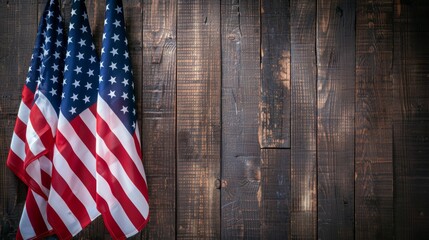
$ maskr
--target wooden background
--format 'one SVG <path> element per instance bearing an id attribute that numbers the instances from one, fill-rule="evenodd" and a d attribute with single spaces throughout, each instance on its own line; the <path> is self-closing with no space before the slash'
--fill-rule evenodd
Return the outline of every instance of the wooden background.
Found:
<path id="1" fill-rule="evenodd" d="M 427 239 L 429 235 L 429 0 L 241 0 L 158 0 L 124 0 L 126 20 L 136 84 L 145 164 L 150 190 L 151 222 L 135 239 Z M 16 231 L 26 192 L 25 187 L 4 165 L 6 159 L 23 85 L 44 0 L 0 0 L 0 159 L 0 215 L 1 239 L 12 239 Z M 105 1 L 87 0 L 92 29 L 100 51 Z M 100 217 L 75 239 L 107 239 L 108 235 Z M 70 2 L 62 0 L 64 18 L 69 19 Z"/>

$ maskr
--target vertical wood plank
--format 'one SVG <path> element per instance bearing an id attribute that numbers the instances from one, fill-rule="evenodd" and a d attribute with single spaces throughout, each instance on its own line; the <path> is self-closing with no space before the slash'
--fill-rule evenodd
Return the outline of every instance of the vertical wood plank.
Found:
<path id="1" fill-rule="evenodd" d="M 6 164 L 11 139 L 21 97 L 22 86 L 23 87 L 30 62 L 39 20 L 38 14 L 37 1 L 34 0 L 30 1 L 0 1 L 0 77 L 2 84 L 0 98 L 0 187 L 0 239 L 15 239 L 16 233 L 23 208 L 27 191 L 25 186 L 9 169 Z"/>
<path id="2" fill-rule="evenodd" d="M 316 239 L 317 233 L 317 172 L 316 163 L 317 111 L 317 104 L 316 85 L 317 81 L 316 54 L 315 50 L 316 44 L 316 2 L 311 0 L 306 1 L 298 0 L 290 0 L 291 44 L 291 239 Z"/>
<path id="3" fill-rule="evenodd" d="M 337 0 L 324 1 L 320 0 L 317 4 L 317 55 L 318 77 L 317 105 L 318 109 L 318 140 L 317 144 L 318 172 L 318 239 L 353 239 L 354 235 L 354 124 L 355 102 L 354 97 L 355 91 L 355 1 Z"/>
<path id="4" fill-rule="evenodd" d="M 261 94 L 260 111 L 259 140 L 261 148 L 290 148 L 290 143 L 290 66 L 290 21 L 289 0 L 285 1 L 279 0 L 274 1 L 266 0 L 261 0 Z"/>
<path id="5" fill-rule="evenodd" d="M 177 239 L 215 239 L 220 237 L 220 192 L 215 186 L 216 179 L 220 178 L 221 111 L 220 106 L 221 101 L 220 28 L 220 4 L 215 1 L 203 0 L 197 1 L 179 0 L 177 14 L 177 163 Z"/>
<path id="6" fill-rule="evenodd" d="M 290 149 L 262 149 L 261 154 L 261 234 L 260 239 L 280 239 L 278 240 L 290 239 L 291 228 L 290 221 L 290 153 Z"/>
<path id="7" fill-rule="evenodd" d="M 147 227 L 148 231 L 147 238 L 152 239 L 174 239 L 176 235 L 175 229 L 176 225 L 175 219 L 176 209 L 176 121 L 176 7 L 177 1 L 164 1 L 144 0 L 143 5 L 143 96 L 143 131 L 143 158 L 149 186 L 150 206 L 150 223 Z"/>
<path id="8" fill-rule="evenodd" d="M 244 0 L 226 0 L 221 3 L 221 14 L 222 24 L 221 28 L 222 42 L 222 165 L 222 178 L 223 182 L 221 200 L 222 238 L 227 239 L 256 239 L 260 237 L 260 180 L 261 175 L 260 150 L 258 142 L 258 111 L 260 68 L 260 7 L 258 1 Z"/>
<path id="9" fill-rule="evenodd" d="M 388 0 L 382 1 L 357 1 L 356 19 L 357 23 L 356 38 L 356 104 L 355 127 L 356 134 L 355 151 L 355 239 L 393 239 L 393 160 L 392 117 L 393 93 L 391 73 L 393 60 L 393 0 Z"/>

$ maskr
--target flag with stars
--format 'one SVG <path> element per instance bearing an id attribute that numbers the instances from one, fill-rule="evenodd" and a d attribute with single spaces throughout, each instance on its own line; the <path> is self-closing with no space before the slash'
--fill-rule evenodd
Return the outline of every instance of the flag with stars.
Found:
<path id="1" fill-rule="evenodd" d="M 106 6 L 105 19 L 100 70 L 99 89 L 97 107 L 97 127 L 96 131 L 97 185 L 97 206 L 103 217 L 106 226 L 113 238 L 120 239 L 131 236 L 139 232 L 147 224 L 149 216 L 148 193 L 145 174 L 143 166 L 140 141 L 137 121 L 133 77 L 129 55 L 124 20 L 122 1 L 118 0 L 107 0 Z"/>
<path id="2" fill-rule="evenodd" d="M 29 69 L 24 87 L 23 87 L 21 104 L 19 108 L 10 150 L 7 161 L 8 166 L 25 184 L 30 185 L 30 179 L 34 181 L 34 176 L 39 183 L 33 184 L 35 186 L 49 187 L 49 166 L 43 169 L 31 168 L 31 172 L 26 172 L 26 160 L 29 155 L 27 151 L 29 145 L 33 144 L 35 137 L 27 135 L 27 125 L 31 124 L 30 119 L 30 113 L 34 105 L 34 99 L 37 98 L 36 94 L 38 87 L 42 84 L 42 80 L 50 75 L 46 74 L 47 68 L 52 67 L 48 60 L 50 51 L 55 50 L 55 58 L 61 62 L 61 49 L 63 29 L 61 25 L 62 20 L 59 9 L 58 1 L 49 0 L 46 5 L 39 24 L 36 40 Z M 48 235 L 53 234 L 52 227 L 48 224 L 46 213 L 47 202 L 45 198 L 39 194 L 41 189 L 37 192 L 29 188 L 19 226 L 16 238 L 21 239 L 41 238 Z M 51 45 L 57 43 L 56 48 Z M 54 68 L 58 67 L 59 72 L 60 63 Z M 57 33 L 53 34 L 54 30 Z"/>
<path id="3" fill-rule="evenodd" d="M 53 159 L 51 186 L 49 194 L 47 214 L 49 221 L 60 239 L 69 239 L 77 234 L 99 215 L 96 205 L 96 160 L 95 156 L 96 104 L 98 92 L 99 62 L 93 41 L 84 0 L 73 0 L 71 9 L 66 56 L 64 70 L 63 88 Z"/>

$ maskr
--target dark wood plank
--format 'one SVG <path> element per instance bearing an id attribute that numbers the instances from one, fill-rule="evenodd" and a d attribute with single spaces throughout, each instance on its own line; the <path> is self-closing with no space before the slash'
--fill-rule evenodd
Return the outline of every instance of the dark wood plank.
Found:
<path id="1" fill-rule="evenodd" d="M 176 225 L 175 215 L 176 211 L 176 132 L 176 45 L 176 1 L 161 1 L 145 0 L 143 4 L 143 86 L 142 98 L 143 114 L 142 130 L 143 154 L 144 164 L 148 179 L 150 202 L 150 222 L 147 227 L 148 231 L 147 239 L 174 239 L 176 235 L 175 231 Z"/>
<path id="2" fill-rule="evenodd" d="M 290 172 L 290 149 L 263 149 L 261 152 L 261 204 L 261 239 L 277 239 L 282 240 L 291 238 L 290 203 Z"/>
<path id="3" fill-rule="evenodd" d="M 354 239 L 354 124 L 355 102 L 354 98 L 355 88 L 355 1 L 337 0 L 330 1 L 317 1 L 317 55 L 318 77 L 317 105 L 318 109 L 318 140 L 317 144 L 318 172 L 318 239 Z"/>
<path id="4" fill-rule="evenodd" d="M 393 58 L 393 0 L 387 0 L 382 1 L 357 1 L 356 22 L 356 84 L 355 147 L 355 239 L 393 239 L 393 234 L 393 151 L 392 146 L 393 93 L 391 73 Z"/>
<path id="5" fill-rule="evenodd" d="M 6 163 L 18 109 L 21 99 L 21 92 L 23 87 L 30 62 L 38 25 L 37 1 L 0 1 L 0 77 L 2 84 L 0 98 L 0 206 L 0 239 L 15 239 L 16 233 L 23 208 L 27 191 L 25 185 L 7 168 Z"/>
<path id="6" fill-rule="evenodd" d="M 316 162 L 317 114 L 317 103 L 316 86 L 317 80 L 316 55 L 315 51 L 316 37 L 316 2 L 311 0 L 306 1 L 298 0 L 290 0 L 290 7 L 291 37 L 291 150 L 291 239 L 315 239 L 317 235 L 317 174 Z"/>
<path id="7" fill-rule="evenodd" d="M 178 239 L 217 239 L 220 235 L 220 192 L 215 186 L 216 180 L 220 178 L 221 116 L 221 91 L 220 4 L 209 0 L 192 1 L 188 0 L 179 0 L 177 14 L 177 164 L 177 226 L 176 233 Z"/>
<path id="8" fill-rule="evenodd" d="M 290 71 L 290 20 L 289 1 L 278 0 L 274 1 L 268 0 L 261 0 L 261 7 L 261 91 L 260 114 L 259 136 L 261 148 L 290 148 L 290 84 L 291 80 Z"/>
<path id="9" fill-rule="evenodd" d="M 429 189 L 429 164 L 428 160 L 429 150 L 429 121 L 427 120 L 407 120 L 403 122 L 395 122 L 394 127 L 394 153 L 395 181 L 395 235 L 396 239 L 425 239 L 429 234 L 429 207 L 428 203 Z"/>
<path id="10" fill-rule="evenodd" d="M 260 237 L 260 197 L 258 197 L 260 193 L 260 150 L 258 142 L 258 111 L 260 68 L 260 9 L 259 2 L 248 0 L 240 1 L 221 1 L 221 14 L 222 24 L 221 28 L 222 44 L 222 167 L 222 178 L 223 182 L 221 203 L 222 239 L 235 239 L 240 238 L 255 239 Z"/>

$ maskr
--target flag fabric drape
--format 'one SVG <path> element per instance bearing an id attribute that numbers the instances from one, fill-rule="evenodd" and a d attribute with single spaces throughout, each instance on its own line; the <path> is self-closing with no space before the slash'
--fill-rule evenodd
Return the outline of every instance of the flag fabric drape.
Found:
<path id="1" fill-rule="evenodd" d="M 93 41 L 84 0 L 74 0 L 71 9 L 64 73 L 62 100 L 60 110 L 53 158 L 52 179 L 51 188 L 48 200 L 49 204 L 47 210 L 48 220 L 55 230 L 57 236 L 63 239 L 68 239 L 75 235 L 79 232 L 100 214 L 97 210 L 95 201 L 96 187 L 95 179 L 96 163 L 95 152 L 96 106 L 99 71 L 99 62 Z"/>
<path id="2" fill-rule="evenodd" d="M 124 20 L 122 1 L 107 0 L 106 6 L 105 19 L 100 68 L 99 92 L 97 106 L 96 154 L 97 162 L 96 170 L 97 194 L 96 199 L 98 208 L 102 215 L 106 226 L 113 237 L 121 239 L 135 234 L 147 224 L 149 216 L 148 194 L 146 177 L 142 163 L 141 150 L 136 112 L 133 77 L 129 55 Z"/>

